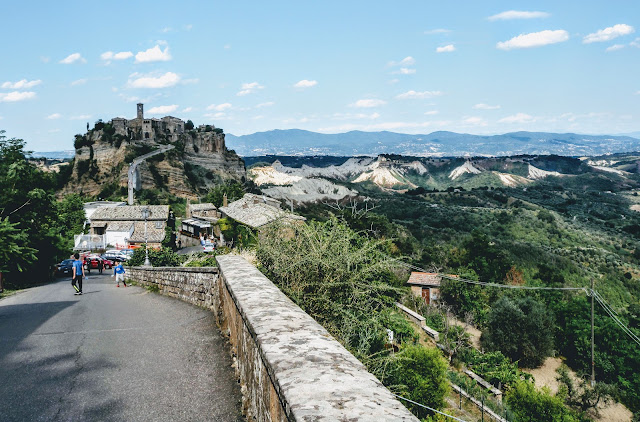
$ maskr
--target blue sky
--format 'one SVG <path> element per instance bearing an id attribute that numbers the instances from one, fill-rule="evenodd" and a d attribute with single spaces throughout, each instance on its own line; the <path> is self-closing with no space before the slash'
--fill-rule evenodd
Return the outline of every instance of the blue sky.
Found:
<path id="1" fill-rule="evenodd" d="M 614 134 L 640 131 L 640 9 L 635 1 L 458 1 L 454 2 L 414 1 L 221 2 L 213 1 L 50 2 L 27 0 L 3 3 L 0 36 L 0 130 L 6 130 L 6 136 L 26 139 L 28 148 L 37 151 L 72 149 L 73 135 L 86 131 L 86 123 L 118 117 L 135 118 L 135 103 L 144 102 L 146 116 L 159 117 L 170 115 L 216 126 L 236 135 L 275 129 L 297 128 L 329 133 L 353 130 L 425 133 L 441 130 L 480 134 L 503 133 L 518 130 Z"/>

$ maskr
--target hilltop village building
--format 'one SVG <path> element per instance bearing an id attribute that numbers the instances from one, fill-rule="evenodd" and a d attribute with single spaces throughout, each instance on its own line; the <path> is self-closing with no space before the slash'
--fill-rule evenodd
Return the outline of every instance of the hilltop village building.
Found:
<path id="1" fill-rule="evenodd" d="M 168 205 L 141 205 L 133 206 L 102 207 L 92 213 L 90 220 L 90 235 L 103 236 L 105 245 L 120 249 L 137 247 L 145 243 L 145 221 L 142 210 L 148 208 L 150 212 L 146 222 L 146 236 L 149 247 L 160 247 L 165 235 L 165 229 L 168 225 L 173 228 L 174 220 Z"/>
<path id="2" fill-rule="evenodd" d="M 163 136 L 166 140 L 173 141 L 178 140 L 178 137 L 185 132 L 185 122 L 178 118 L 171 116 L 166 116 L 160 119 L 154 118 L 144 118 L 144 105 L 141 103 L 137 103 L 137 115 L 135 119 L 113 118 L 111 122 L 117 134 L 125 136 L 133 140 L 157 140 L 158 136 Z"/>

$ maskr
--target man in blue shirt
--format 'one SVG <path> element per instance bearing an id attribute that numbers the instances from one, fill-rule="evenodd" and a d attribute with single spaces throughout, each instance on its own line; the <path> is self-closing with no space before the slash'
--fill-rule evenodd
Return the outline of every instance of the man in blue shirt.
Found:
<path id="1" fill-rule="evenodd" d="M 83 263 L 80 259 L 80 255 L 76 252 L 74 255 L 75 260 L 73 263 L 73 272 L 72 285 L 76 291 L 74 294 L 77 295 L 82 295 L 82 280 L 85 275 Z"/>
<path id="2" fill-rule="evenodd" d="M 128 287 L 127 286 L 124 278 L 125 270 L 121 262 L 117 261 L 116 260 L 117 265 L 114 268 L 114 273 L 111 277 L 116 277 L 117 286 L 118 288 L 121 280 L 124 285 L 124 287 Z"/>

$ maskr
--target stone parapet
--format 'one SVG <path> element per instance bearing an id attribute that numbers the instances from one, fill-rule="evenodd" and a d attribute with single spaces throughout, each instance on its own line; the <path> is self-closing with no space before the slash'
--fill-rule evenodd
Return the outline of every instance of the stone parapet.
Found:
<path id="1" fill-rule="evenodd" d="M 212 310 L 223 333 L 228 335 L 236 361 L 235 366 L 242 388 L 245 414 L 250 421 L 280 422 L 289 421 L 418 421 L 365 367 L 321 326 L 284 295 L 275 285 L 242 257 L 226 255 L 217 257 L 219 268 L 157 268 L 149 269 L 138 267 L 127 269 L 127 277 L 145 285 L 157 285 L 161 292 Z"/>

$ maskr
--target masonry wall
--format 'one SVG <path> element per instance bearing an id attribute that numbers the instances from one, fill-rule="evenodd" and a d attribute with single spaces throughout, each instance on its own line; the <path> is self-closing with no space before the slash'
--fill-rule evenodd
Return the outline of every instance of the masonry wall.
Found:
<path id="1" fill-rule="evenodd" d="M 160 292 L 212 310 L 223 333 L 228 335 L 236 361 L 236 370 L 242 386 L 245 413 L 249 420 L 278 422 L 283 421 L 418 421 L 366 368 L 324 329 L 289 299 L 268 279 L 241 257 L 228 255 L 217 257 L 220 268 L 131 268 L 127 270 L 127 277 L 145 285 L 158 285 Z"/>

